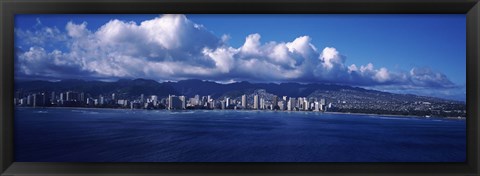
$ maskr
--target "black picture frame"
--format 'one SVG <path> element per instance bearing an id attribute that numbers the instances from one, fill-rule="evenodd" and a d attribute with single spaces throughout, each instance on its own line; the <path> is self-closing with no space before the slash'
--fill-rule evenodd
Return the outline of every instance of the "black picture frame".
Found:
<path id="1" fill-rule="evenodd" d="M 480 73 L 479 56 L 480 6 L 478 0 L 437 0 L 433 1 L 423 0 L 335 0 L 198 0 L 94 0 L 46 0 L 42 1 L 34 0 L 2 0 L 0 4 L 1 18 L 0 24 L 1 30 L 0 98 L 0 174 L 5 175 L 179 175 L 234 175 L 238 174 L 259 175 L 301 175 L 338 174 L 347 175 L 479 175 L 479 117 L 479 85 Z M 463 163 L 36 163 L 14 162 L 13 115 L 14 49 L 14 14 L 38 14 L 123 14 L 128 13 L 145 14 L 149 13 L 226 14 L 275 14 L 282 13 L 319 14 L 454 14 L 466 14 L 467 30 L 467 136 L 467 161 Z"/>

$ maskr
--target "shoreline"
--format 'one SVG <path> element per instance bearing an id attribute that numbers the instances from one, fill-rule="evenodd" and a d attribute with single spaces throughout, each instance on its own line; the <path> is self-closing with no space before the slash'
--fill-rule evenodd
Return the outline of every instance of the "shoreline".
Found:
<path id="1" fill-rule="evenodd" d="M 435 119 L 439 119 L 460 120 L 466 120 L 466 117 L 443 117 L 433 116 L 429 117 L 412 115 L 406 115 L 384 114 L 379 114 L 361 113 L 339 112 L 332 112 L 326 111 L 328 112 L 316 111 L 276 111 L 269 110 L 266 112 L 288 112 L 286 113 L 297 112 L 317 113 L 336 114 L 340 115 L 344 114 L 349 115 L 373 116 L 385 116 L 389 117 L 410 118 Z M 223 109 L 225 110 L 217 109 L 192 109 L 178 110 L 156 109 L 138 109 L 116 108 L 102 108 L 80 107 L 20 107 L 16 106 L 13 108 L 17 108 L 40 109 L 85 109 L 92 110 L 90 109 L 109 110 L 145 110 L 149 111 L 153 110 L 160 111 L 173 111 L 171 112 L 180 111 L 215 111 L 213 110 L 222 111 L 247 111 L 262 112 L 265 110 L 252 110 L 236 109 L 238 110 L 232 109 Z"/>
<path id="2" fill-rule="evenodd" d="M 336 114 L 350 114 L 366 116 L 379 116 L 396 117 L 404 118 L 409 117 L 419 118 L 428 119 L 442 119 L 459 120 L 466 120 L 466 117 L 443 117 L 433 116 L 427 117 L 423 116 L 411 115 L 403 115 L 385 114 L 378 114 L 362 113 L 358 113 L 340 112 L 325 112 L 323 113 Z"/>

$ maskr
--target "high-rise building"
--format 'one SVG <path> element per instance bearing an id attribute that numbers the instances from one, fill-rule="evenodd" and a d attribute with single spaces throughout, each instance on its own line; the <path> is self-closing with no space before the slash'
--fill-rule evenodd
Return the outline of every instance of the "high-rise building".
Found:
<path id="1" fill-rule="evenodd" d="M 297 99 L 297 103 L 296 101 L 297 105 L 296 105 L 299 109 L 303 109 L 303 99 L 304 98 L 300 97 Z"/>
<path id="2" fill-rule="evenodd" d="M 309 107 L 308 101 L 305 97 L 303 100 L 303 110 L 306 111 L 310 110 L 310 105 Z"/>
<path id="3" fill-rule="evenodd" d="M 86 103 L 86 104 L 91 106 L 92 104 L 93 106 L 93 99 L 89 98 L 87 98 Z"/>
<path id="4" fill-rule="evenodd" d="M 190 98 L 189 101 L 189 106 L 196 106 L 196 99 L 194 98 Z"/>
<path id="5" fill-rule="evenodd" d="M 65 100 L 66 102 L 66 94 L 64 93 L 60 93 L 60 97 L 59 101 L 60 99 L 60 104 L 62 104 L 63 106 L 64 102 Z"/>
<path id="6" fill-rule="evenodd" d="M 245 94 L 241 96 L 243 97 L 241 98 L 242 100 L 242 108 L 247 109 L 247 104 L 246 95 Z"/>
<path id="7" fill-rule="evenodd" d="M 230 99 L 231 100 L 230 98 L 226 98 L 225 107 L 228 108 L 231 103 Z"/>
<path id="8" fill-rule="evenodd" d="M 278 98 L 275 94 L 272 99 L 272 109 L 278 109 Z"/>
<path id="9" fill-rule="evenodd" d="M 174 95 L 169 95 L 168 102 L 168 109 L 171 110 L 178 109 L 182 109 L 182 102 L 179 97 L 178 97 Z"/>
<path id="10" fill-rule="evenodd" d="M 259 108 L 259 96 L 258 95 L 254 95 L 254 99 L 253 108 L 254 109 L 258 110 Z"/>
<path id="11" fill-rule="evenodd" d="M 286 109 L 285 105 L 285 101 L 279 101 L 277 105 L 278 105 L 278 109 L 281 110 L 285 110 Z"/>
<path id="12" fill-rule="evenodd" d="M 158 101 L 158 96 L 154 95 L 151 95 L 151 101 L 155 107 L 156 105 L 157 107 Z"/>
<path id="13" fill-rule="evenodd" d="M 51 91 L 50 102 L 55 103 L 56 101 L 55 92 L 53 91 L 52 93 Z"/>
<path id="14" fill-rule="evenodd" d="M 83 92 L 82 91 L 79 95 L 79 99 L 77 99 L 81 102 L 85 102 L 85 93 Z"/>
<path id="15" fill-rule="evenodd" d="M 320 102 L 320 111 L 326 111 L 326 100 L 325 99 L 321 99 Z"/>
<path id="16" fill-rule="evenodd" d="M 69 90 L 66 94 L 66 100 L 69 101 L 78 101 L 79 95 L 78 93 L 70 91 Z"/>
<path id="17" fill-rule="evenodd" d="M 291 97 L 290 98 L 287 104 L 287 110 L 290 111 L 294 111 L 297 106 L 296 105 L 297 102 L 295 98 Z"/>
<path id="18" fill-rule="evenodd" d="M 320 103 L 319 102 L 315 102 L 314 104 L 313 111 L 320 111 L 321 107 L 320 109 Z"/>
<path id="19" fill-rule="evenodd" d="M 40 106 L 46 106 L 48 101 L 48 97 L 47 93 L 41 93 L 40 96 L 40 100 L 38 104 Z"/>
<path id="20" fill-rule="evenodd" d="M 140 101 L 142 104 L 145 103 L 145 99 L 144 94 L 141 94 L 140 97 Z"/>
<path id="21" fill-rule="evenodd" d="M 220 100 L 221 106 L 222 111 L 224 109 L 226 109 L 226 103 L 227 101 L 226 100 L 222 100 L 221 102 Z"/>
<path id="22" fill-rule="evenodd" d="M 27 104 L 28 106 L 32 105 L 33 101 L 33 96 L 32 95 L 28 95 L 27 98 Z"/>
<path id="23" fill-rule="evenodd" d="M 32 99 L 33 97 L 32 106 L 35 107 L 37 106 L 37 94 L 33 94 Z"/>
<path id="24" fill-rule="evenodd" d="M 116 100 L 116 96 L 115 93 L 112 93 L 112 100 Z"/>
<path id="25" fill-rule="evenodd" d="M 186 97 L 184 96 L 179 96 L 179 98 L 182 102 L 181 103 L 181 107 L 182 109 L 186 109 Z"/>
<path id="26" fill-rule="evenodd" d="M 204 106 L 209 106 L 207 104 L 208 100 L 206 96 L 202 96 L 201 101 L 201 105 Z"/>
<path id="27" fill-rule="evenodd" d="M 266 107 L 265 103 L 265 99 L 264 98 L 260 98 L 260 108 L 258 109 L 265 109 L 265 105 Z"/>
<path id="28" fill-rule="evenodd" d="M 99 104 L 101 105 L 105 104 L 105 99 L 101 94 L 99 97 Z"/>
<path id="29" fill-rule="evenodd" d="M 201 104 L 200 100 L 200 96 L 198 95 L 199 94 L 195 95 L 194 99 L 195 97 L 194 105 L 200 105 Z"/>

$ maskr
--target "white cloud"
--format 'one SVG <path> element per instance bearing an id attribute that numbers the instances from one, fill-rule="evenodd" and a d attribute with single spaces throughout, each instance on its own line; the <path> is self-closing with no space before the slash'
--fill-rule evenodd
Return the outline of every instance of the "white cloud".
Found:
<path id="1" fill-rule="evenodd" d="M 453 85 L 445 75 L 426 69 L 413 68 L 410 73 L 398 72 L 393 72 L 384 67 L 376 70 L 372 63 L 358 66 L 354 64 L 346 67 L 346 58 L 335 47 L 325 47 L 320 51 L 312 42 L 312 38 L 306 35 L 300 36 L 292 41 L 286 42 L 269 41 L 265 43 L 261 43 L 261 35 L 257 33 L 246 36 L 244 44 L 238 48 L 231 47 L 226 43 L 231 37 L 227 34 L 217 37 L 204 26 L 191 21 L 183 15 L 163 15 L 156 18 L 138 23 L 113 19 L 97 29 L 90 30 L 87 23 L 76 24 L 72 22 L 67 23 L 65 27 L 66 32 L 62 33 L 55 27 L 44 27 L 39 23 L 39 29 L 35 31 L 16 29 L 16 35 L 29 50 L 21 52 L 18 56 L 18 73 L 25 75 L 64 78 L 80 75 L 98 78 L 146 78 L 158 80 L 176 80 L 193 78 L 206 79 L 224 82 L 245 80 L 271 82 L 291 81 L 310 82 L 334 82 L 355 85 L 383 85 L 387 84 L 421 86 Z M 66 48 L 47 47 L 49 43 L 55 43 Z"/>
<path id="2" fill-rule="evenodd" d="M 215 66 L 223 73 L 228 73 L 235 65 L 234 61 L 235 63 L 234 55 L 237 51 L 236 49 L 230 48 L 225 48 L 221 47 L 214 50 L 208 49 L 206 47 L 202 53 L 212 59 L 215 63 Z"/>
<path id="3" fill-rule="evenodd" d="M 375 73 L 375 79 L 379 82 L 384 82 L 389 80 L 390 79 L 390 75 L 387 69 L 383 67 Z"/>
<path id="4" fill-rule="evenodd" d="M 88 35 L 89 31 L 86 28 L 87 24 L 88 23 L 84 22 L 81 24 L 75 24 L 71 22 L 68 22 L 66 26 L 66 29 L 69 36 L 75 38 L 82 37 Z"/>
<path id="5" fill-rule="evenodd" d="M 320 58 L 323 62 L 323 66 L 328 70 L 332 69 L 333 67 L 338 66 L 342 67 L 344 62 L 344 59 L 340 56 L 338 51 L 335 48 L 331 47 L 327 47 L 325 48 L 324 48 L 320 56 Z"/>
<path id="6" fill-rule="evenodd" d="M 261 38 L 260 34 L 256 33 L 255 34 L 251 34 L 248 36 L 247 36 L 244 44 L 241 48 L 241 52 L 248 55 L 260 55 L 260 51 L 259 51 L 261 43 L 260 42 L 260 38 Z"/>
<path id="7" fill-rule="evenodd" d="M 348 68 L 348 72 L 351 73 L 355 71 L 358 71 L 358 69 L 356 65 L 354 64 L 350 65 Z"/>

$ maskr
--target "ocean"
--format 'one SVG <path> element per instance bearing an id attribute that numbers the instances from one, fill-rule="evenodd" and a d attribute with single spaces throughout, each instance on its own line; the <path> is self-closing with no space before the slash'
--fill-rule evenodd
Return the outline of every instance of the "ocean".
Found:
<path id="1" fill-rule="evenodd" d="M 14 157 L 16 162 L 464 162 L 466 158 L 466 120 L 373 115 L 337 114 L 314 112 L 239 111 L 231 110 L 192 110 L 184 111 L 103 109 L 67 108 L 16 108 L 14 124 Z"/>

